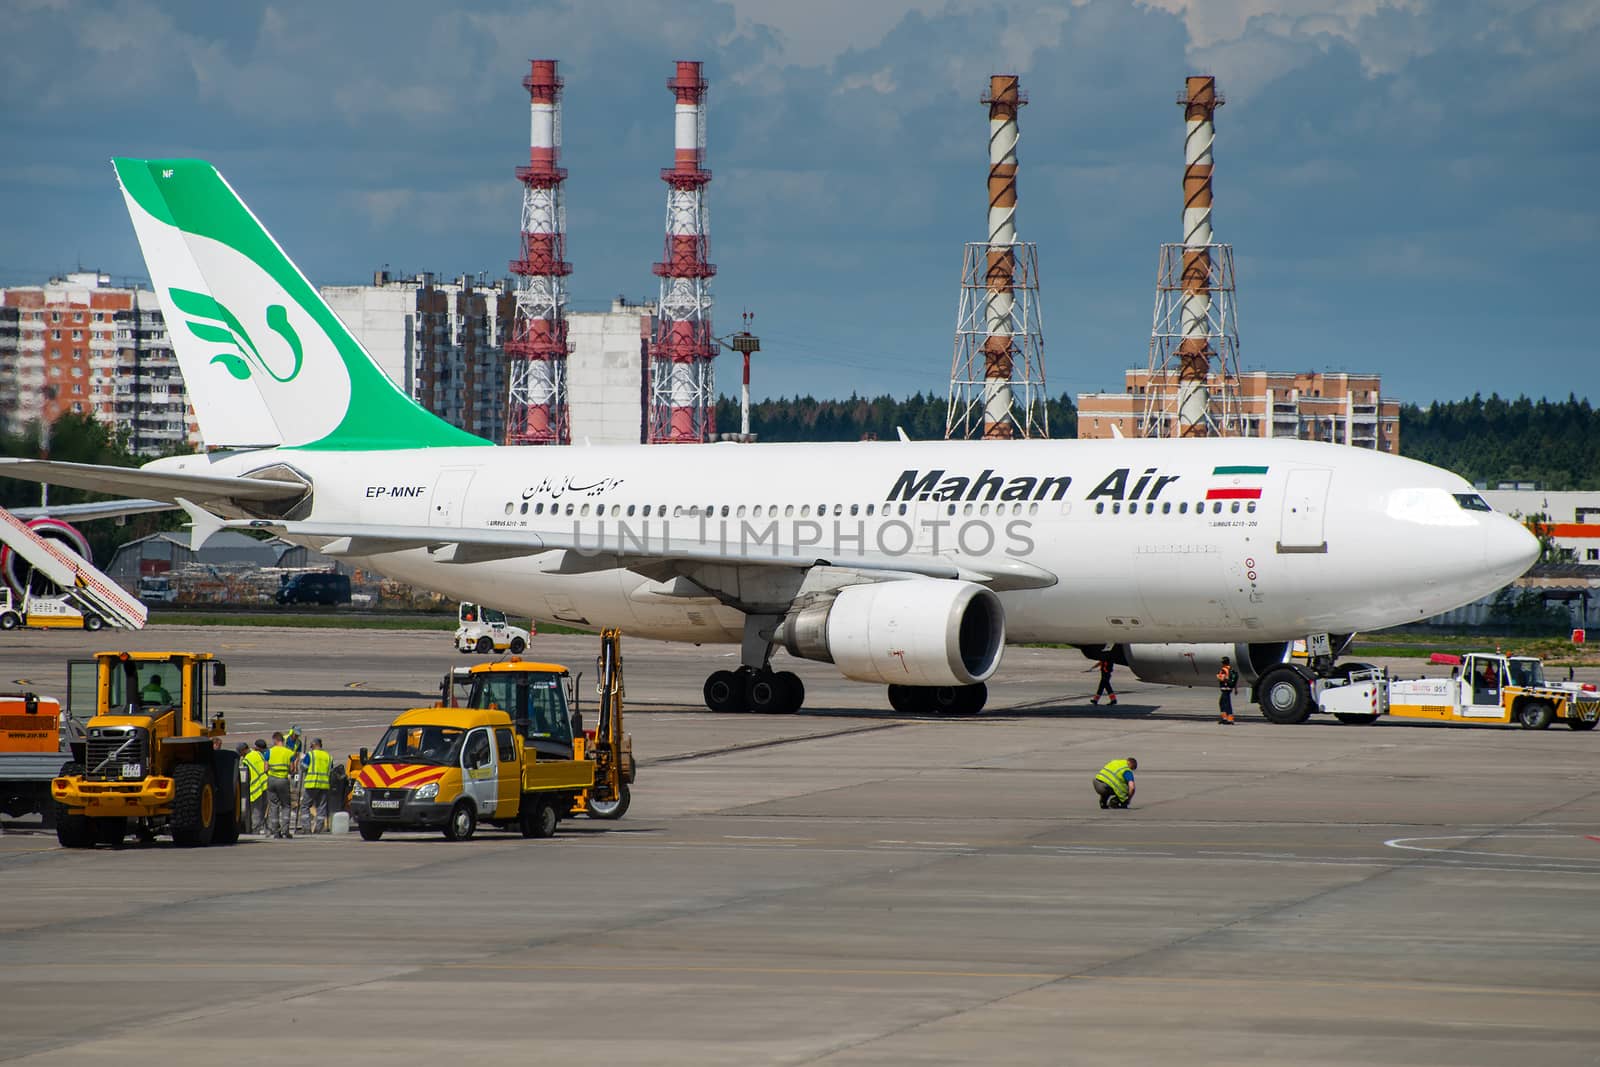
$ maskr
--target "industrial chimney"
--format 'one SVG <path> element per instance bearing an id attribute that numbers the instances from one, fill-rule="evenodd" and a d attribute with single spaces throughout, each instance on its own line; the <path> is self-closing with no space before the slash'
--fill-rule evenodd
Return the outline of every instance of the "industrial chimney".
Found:
<path id="1" fill-rule="evenodd" d="M 661 279 L 656 328 L 651 346 L 646 439 L 648 443 L 706 442 L 715 431 L 714 359 L 717 348 L 711 332 L 712 298 L 708 282 L 717 269 L 707 261 L 709 231 L 704 192 L 712 174 L 704 168 L 706 87 L 700 61 L 678 61 L 675 76 L 667 84 L 675 100 L 674 165 L 660 173 L 669 190 L 664 258 L 652 268 Z"/>
<path id="2" fill-rule="evenodd" d="M 521 221 L 521 257 L 509 264 L 518 281 L 511 338 L 504 344 L 508 360 L 508 406 L 506 424 L 506 444 L 570 444 L 567 383 L 566 277 L 572 269 L 565 259 L 563 185 L 567 171 L 558 166 L 561 128 L 559 104 L 562 85 L 555 60 L 532 60 L 530 73 L 522 82 L 531 99 L 530 163 L 515 172 L 524 187 Z"/>

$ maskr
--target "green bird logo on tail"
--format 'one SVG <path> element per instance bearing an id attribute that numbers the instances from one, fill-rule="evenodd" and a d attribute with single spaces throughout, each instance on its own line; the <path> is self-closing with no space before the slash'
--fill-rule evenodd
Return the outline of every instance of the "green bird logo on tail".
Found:
<path id="1" fill-rule="evenodd" d="M 246 382 L 256 370 L 282 385 L 294 381 L 302 369 L 303 351 L 300 339 L 289 322 L 285 307 L 280 304 L 268 305 L 266 316 L 268 326 L 285 341 L 294 357 L 292 367 L 286 375 L 279 375 L 266 360 L 235 315 L 225 306 L 208 294 L 174 287 L 167 290 L 175 306 L 186 314 L 212 320 L 208 322 L 186 320 L 189 332 L 201 340 L 231 346 L 233 351 L 214 354 L 209 362 L 220 365 L 235 379 Z"/>

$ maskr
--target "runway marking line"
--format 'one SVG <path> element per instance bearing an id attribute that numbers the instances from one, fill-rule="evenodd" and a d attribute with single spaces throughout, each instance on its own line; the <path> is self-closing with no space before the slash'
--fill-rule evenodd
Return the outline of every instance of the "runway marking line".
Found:
<path id="1" fill-rule="evenodd" d="M 1501 996 L 1562 997 L 1600 1001 L 1600 989 L 1530 988 L 1361 980 L 1307 979 L 1273 976 L 1269 979 L 1248 979 L 1225 976 L 1170 977 L 1162 976 L 1121 976 L 1047 972 L 872 968 L 780 967 L 624 963 L 612 964 L 554 964 L 478 963 L 462 961 L 435 965 L 439 970 L 540 971 L 575 973 L 685 973 L 895 977 L 980 978 L 1171 985 L 1200 985 L 1211 987 L 1222 983 L 1250 987 L 1268 985 L 1276 989 L 1286 985 L 1316 988 Z"/>

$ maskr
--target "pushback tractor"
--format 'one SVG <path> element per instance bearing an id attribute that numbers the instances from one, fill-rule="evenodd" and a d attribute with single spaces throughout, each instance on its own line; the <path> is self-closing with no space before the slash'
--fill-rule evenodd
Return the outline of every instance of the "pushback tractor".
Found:
<path id="1" fill-rule="evenodd" d="M 1591 685 L 1547 683 L 1539 658 L 1488 653 L 1473 653 L 1463 656 L 1435 655 L 1432 662 L 1454 666 L 1449 678 L 1392 679 L 1382 670 L 1371 668 L 1352 670 L 1348 683 L 1321 690 L 1316 696 L 1317 710 L 1330 713 L 1346 724 L 1372 723 L 1383 717 L 1466 723 L 1517 724 L 1527 729 L 1544 729 L 1559 720 L 1575 731 L 1592 731 L 1600 720 L 1600 692 Z"/>

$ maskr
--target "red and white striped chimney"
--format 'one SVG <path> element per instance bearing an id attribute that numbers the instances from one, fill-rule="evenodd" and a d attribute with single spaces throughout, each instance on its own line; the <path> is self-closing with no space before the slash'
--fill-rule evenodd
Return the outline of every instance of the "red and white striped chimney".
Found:
<path id="1" fill-rule="evenodd" d="M 1209 343 L 1212 279 L 1211 243 L 1212 175 L 1215 109 L 1223 103 L 1212 76 L 1189 76 L 1178 103 L 1185 108 L 1186 121 L 1183 224 L 1184 242 L 1180 323 L 1183 336 L 1178 349 L 1180 359 L 1178 402 L 1179 434 L 1185 437 L 1207 435 L 1210 400 L 1207 384 L 1213 353 Z"/>
<path id="2" fill-rule="evenodd" d="M 565 221 L 563 185 L 567 172 L 558 165 L 561 134 L 559 101 L 562 87 L 555 60 L 532 60 L 530 74 L 521 82 L 531 96 L 530 163 L 515 172 L 525 187 L 521 220 L 521 256 L 509 265 L 518 280 L 514 323 L 505 348 L 508 359 L 508 403 L 505 438 L 507 444 L 570 444 L 567 384 L 566 276 L 572 271 L 565 259 Z"/>
<path id="3" fill-rule="evenodd" d="M 1017 75 L 991 75 L 989 93 L 982 100 L 989 105 L 988 234 L 986 324 L 989 333 L 983 346 L 985 370 L 983 438 L 1003 439 L 1014 437 L 1012 379 L 1016 347 L 1012 328 L 1016 266 L 1016 234 L 1018 109 L 1027 102 L 1020 92 Z"/>
<path id="4" fill-rule="evenodd" d="M 700 61 L 678 61 L 675 76 L 667 84 L 675 100 L 674 166 L 661 172 L 661 179 L 669 186 L 664 258 L 652 268 L 661 279 L 656 329 L 651 350 L 650 400 L 646 438 L 649 443 L 705 442 L 715 432 L 713 367 L 717 347 L 711 333 L 712 298 L 708 282 L 717 269 L 708 262 L 708 226 L 704 191 L 712 176 L 704 167 L 706 86 Z"/>

